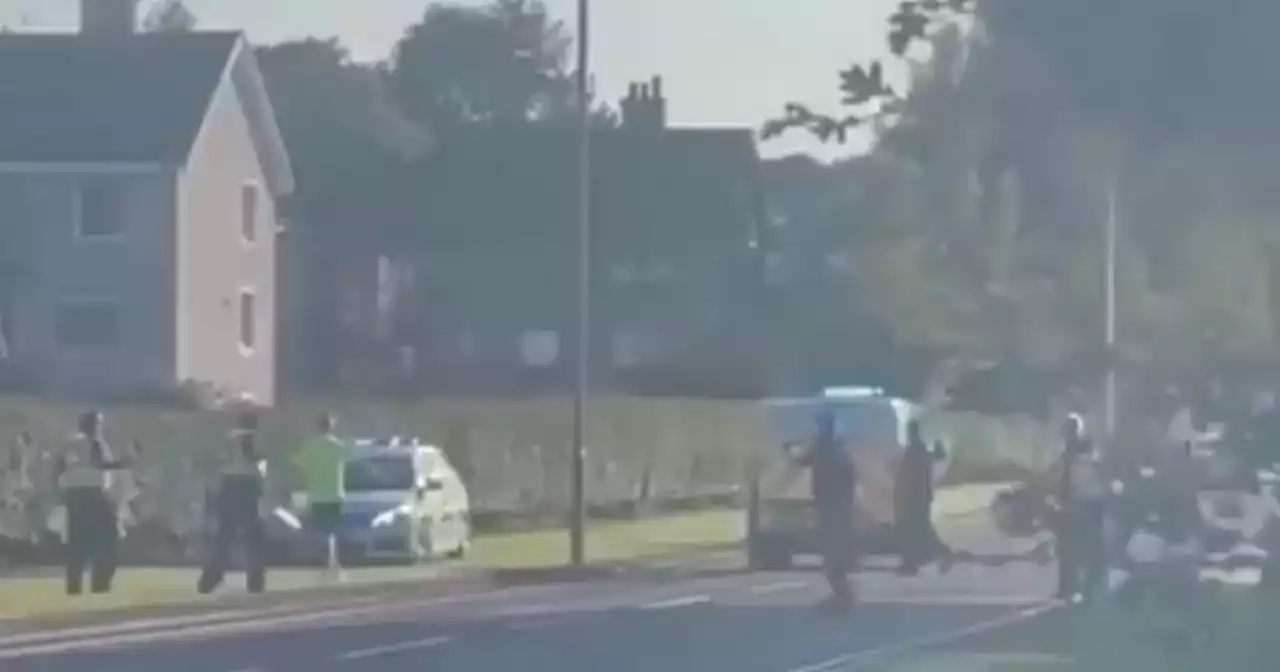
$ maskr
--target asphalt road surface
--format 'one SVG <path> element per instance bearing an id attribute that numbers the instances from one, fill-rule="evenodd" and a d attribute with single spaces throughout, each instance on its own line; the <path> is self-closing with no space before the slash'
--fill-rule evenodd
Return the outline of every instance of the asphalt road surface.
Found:
<path id="1" fill-rule="evenodd" d="M 670 568 L 598 582 L 514 588 L 488 593 L 364 605 L 338 612 L 292 613 L 174 633 L 107 639 L 86 650 L 68 650 L 60 644 L 0 644 L 0 670 L 19 672 L 272 672 L 344 670 L 378 672 L 553 670 L 560 672 L 632 671 L 817 672 L 821 670 L 1015 670 L 1076 669 L 1034 642 L 1053 630 L 1045 625 L 1058 614 L 1044 599 L 1051 591 L 1050 569 L 1024 561 L 1001 565 L 959 564 L 944 576 L 929 568 L 918 577 L 898 577 L 887 571 L 870 571 L 856 577 L 862 602 L 852 615 L 821 614 L 814 606 L 826 593 L 816 572 L 751 573 Z"/>

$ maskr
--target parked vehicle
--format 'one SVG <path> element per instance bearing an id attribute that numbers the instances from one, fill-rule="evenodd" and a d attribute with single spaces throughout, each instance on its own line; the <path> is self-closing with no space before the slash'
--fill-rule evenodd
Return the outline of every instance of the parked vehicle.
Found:
<path id="1" fill-rule="evenodd" d="M 411 439 L 365 439 L 353 440 L 344 473 L 346 495 L 338 538 L 340 553 L 345 562 L 380 561 L 419 562 L 442 557 L 461 558 L 469 550 L 471 538 L 471 518 L 469 494 L 457 470 L 439 448 Z M 300 546 L 308 557 L 323 547 L 323 540 L 311 536 L 305 527 L 305 493 L 294 493 L 291 511 L 302 529 L 291 531 L 295 554 Z M 277 530 L 294 527 L 288 511 L 277 511 Z"/>
<path id="2" fill-rule="evenodd" d="M 917 406 L 908 400 L 884 395 L 880 390 L 863 388 L 835 388 L 815 397 L 770 399 L 763 402 L 772 442 L 764 448 L 749 477 L 748 536 L 747 543 L 748 561 L 752 568 L 769 570 L 790 568 L 797 555 L 817 553 L 816 520 L 811 499 L 810 469 L 798 466 L 793 457 L 814 438 L 816 414 L 825 408 L 836 415 L 837 433 L 853 456 L 858 473 L 855 542 L 860 554 L 896 553 L 893 531 L 895 512 L 894 482 L 899 463 L 907 447 L 907 423 L 920 412 Z M 949 454 L 936 462 L 934 476 L 935 482 L 944 475 L 950 463 Z"/>

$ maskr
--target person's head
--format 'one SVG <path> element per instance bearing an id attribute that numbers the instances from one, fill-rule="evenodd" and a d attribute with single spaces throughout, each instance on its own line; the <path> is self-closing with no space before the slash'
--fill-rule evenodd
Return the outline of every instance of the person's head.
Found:
<path id="1" fill-rule="evenodd" d="M 257 413 L 252 410 L 243 410 L 237 415 L 235 423 L 235 429 L 241 433 L 251 433 L 257 431 L 259 424 L 259 419 Z"/>
<path id="2" fill-rule="evenodd" d="M 833 438 L 836 433 L 836 420 L 834 412 L 829 409 L 821 409 L 817 414 L 815 420 L 816 425 L 819 436 L 823 438 Z"/>
<path id="3" fill-rule="evenodd" d="M 99 437 L 103 428 L 104 422 L 104 418 L 102 412 L 96 409 L 91 409 L 81 414 L 79 418 L 77 428 L 80 433 L 86 437 L 93 438 Z"/>
<path id="4" fill-rule="evenodd" d="M 922 424 L 918 418 L 911 418 L 907 424 L 907 430 L 909 442 L 913 445 L 919 445 L 924 446 L 922 428 Z"/>
<path id="5" fill-rule="evenodd" d="M 336 419 L 333 414 L 326 412 L 319 414 L 317 421 L 317 432 L 323 435 L 328 435 L 333 433 L 336 427 Z"/>
<path id="6" fill-rule="evenodd" d="M 1082 417 L 1076 413 L 1072 413 L 1068 415 L 1063 424 L 1062 432 L 1064 439 L 1074 442 L 1084 437 L 1084 422 Z"/>

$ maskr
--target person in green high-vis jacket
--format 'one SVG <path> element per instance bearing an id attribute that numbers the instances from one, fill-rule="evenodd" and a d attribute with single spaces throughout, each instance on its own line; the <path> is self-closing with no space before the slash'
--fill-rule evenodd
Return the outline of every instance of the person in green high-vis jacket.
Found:
<path id="1" fill-rule="evenodd" d="M 330 413 L 324 413 L 318 418 L 316 435 L 307 441 L 298 453 L 297 462 L 303 475 L 309 509 L 308 526 L 327 540 L 327 573 L 340 575 L 337 539 L 345 496 L 343 477 L 346 454 L 346 447 L 334 434 L 336 419 Z"/>

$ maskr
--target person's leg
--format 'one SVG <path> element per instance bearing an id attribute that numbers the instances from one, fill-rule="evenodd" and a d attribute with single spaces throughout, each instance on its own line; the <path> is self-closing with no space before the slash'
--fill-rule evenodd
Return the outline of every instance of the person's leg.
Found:
<path id="1" fill-rule="evenodd" d="M 823 551 L 824 574 L 831 591 L 831 596 L 828 605 L 842 609 L 852 606 L 853 601 L 853 593 L 849 577 L 854 553 L 852 534 L 852 518 L 830 512 L 822 516 L 824 520 L 820 522 L 821 532 L 823 539 Z"/>
<path id="2" fill-rule="evenodd" d="M 1057 561 L 1057 597 L 1061 599 L 1070 599 L 1075 595 L 1078 589 L 1078 560 L 1076 535 L 1071 520 L 1065 520 L 1060 522 L 1056 531 L 1055 550 Z"/>
<path id="3" fill-rule="evenodd" d="M 1082 592 L 1087 599 L 1099 597 L 1107 583 L 1107 545 L 1105 527 L 1105 511 L 1101 505 L 1091 505 L 1088 511 L 1088 517 L 1085 522 L 1087 535 L 1086 552 L 1086 560 L 1084 564 Z"/>
<path id="4" fill-rule="evenodd" d="M 265 589 L 266 563 L 266 542 L 264 525 L 259 513 L 259 497 L 251 497 L 246 508 L 241 526 L 246 552 L 246 586 L 248 591 L 252 593 L 262 593 Z"/>
<path id="5" fill-rule="evenodd" d="M 337 537 L 341 518 L 341 509 L 339 503 L 318 503 L 313 507 L 312 515 L 317 531 L 324 538 L 326 557 L 322 571 L 328 579 L 337 576 L 341 577 L 341 570 Z"/>
<path id="6" fill-rule="evenodd" d="M 916 575 L 923 564 L 919 525 L 914 516 L 904 516 L 902 520 L 898 522 L 896 533 L 900 560 L 899 573 L 906 575 Z"/>
<path id="7" fill-rule="evenodd" d="M 87 504 L 83 492 L 75 487 L 65 490 L 64 497 L 66 536 L 64 546 L 65 590 L 68 595 L 80 595 L 83 591 L 83 579 L 87 562 L 92 546 L 92 521 L 87 510 Z"/>
<path id="8" fill-rule="evenodd" d="M 110 592 L 117 569 L 119 538 L 119 523 L 113 502 L 106 492 L 99 491 L 96 495 L 98 518 L 100 522 L 96 527 L 97 535 L 96 544 L 92 560 L 91 581 L 91 590 L 96 593 L 106 593 Z"/>
<path id="9" fill-rule="evenodd" d="M 229 504 L 229 496 L 224 495 L 215 499 L 216 515 L 215 530 L 197 586 L 198 592 L 204 595 L 213 592 L 222 583 L 230 559 L 231 547 L 236 535 L 237 522 L 234 517 L 234 512 Z"/>

